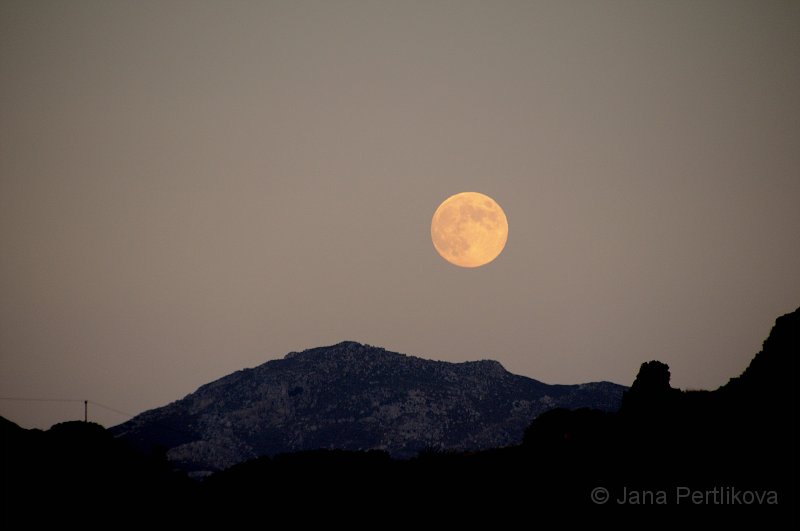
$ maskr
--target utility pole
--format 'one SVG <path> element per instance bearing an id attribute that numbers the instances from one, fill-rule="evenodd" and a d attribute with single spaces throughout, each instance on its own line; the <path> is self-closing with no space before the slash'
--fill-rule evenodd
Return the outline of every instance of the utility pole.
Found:
<path id="1" fill-rule="evenodd" d="M 84 411 L 85 415 L 84 422 L 87 423 L 88 423 L 88 400 L 84 400 Z"/>

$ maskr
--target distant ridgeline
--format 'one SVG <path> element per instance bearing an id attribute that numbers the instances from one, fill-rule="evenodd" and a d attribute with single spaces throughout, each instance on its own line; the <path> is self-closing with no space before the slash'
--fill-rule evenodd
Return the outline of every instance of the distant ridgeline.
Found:
<path id="1" fill-rule="evenodd" d="M 635 521 L 641 526 L 676 512 L 682 520 L 734 526 L 750 515 L 765 529 L 789 522 L 796 502 L 796 359 L 800 351 L 800 309 L 779 319 L 762 348 L 741 376 L 714 391 L 683 392 L 670 387 L 669 367 L 657 361 L 644 362 L 635 381 L 619 402 L 624 388 L 606 383 L 554 387 L 506 372 L 498 363 L 488 361 L 457 364 L 428 361 L 353 343 L 311 350 L 227 376 L 166 407 L 148 412 L 110 431 L 90 423 L 74 422 L 57 425 L 47 431 L 25 430 L 0 418 L 3 465 L 3 514 L 10 523 L 18 517 L 63 523 L 107 516 L 118 522 L 145 518 L 150 522 L 205 525 L 213 515 L 230 524 L 230 519 L 289 518 L 298 524 L 316 516 L 335 523 L 375 525 L 374 514 L 398 523 L 443 522 L 462 525 L 484 523 L 498 529 L 540 520 L 546 514 L 568 524 Z M 205 470 L 264 453 L 194 482 L 175 464 Z M 399 461 L 389 455 L 407 456 L 423 449 L 413 458 Z M 306 451 L 272 455 L 289 449 Z"/>
<path id="2" fill-rule="evenodd" d="M 110 431 L 146 452 L 154 446 L 164 447 L 170 460 L 183 469 L 200 473 L 220 470 L 258 456 L 317 449 L 384 450 L 394 457 L 409 458 L 426 449 L 466 451 L 501 447 L 520 443 L 525 429 L 535 417 L 548 409 L 589 407 L 604 411 L 618 410 L 625 387 L 606 382 L 571 385 L 550 385 L 509 373 L 496 361 L 453 363 L 427 360 L 353 342 L 345 342 L 332 346 L 312 349 L 228 375 L 169 405 L 143 413 Z"/>

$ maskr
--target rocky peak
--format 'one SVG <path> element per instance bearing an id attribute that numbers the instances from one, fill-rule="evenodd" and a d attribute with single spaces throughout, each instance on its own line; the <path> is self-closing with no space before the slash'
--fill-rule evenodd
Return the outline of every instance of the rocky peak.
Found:
<path id="1" fill-rule="evenodd" d="M 205 385 L 180 401 L 144 413 L 112 430 L 145 450 L 155 445 L 167 448 L 169 458 L 184 469 L 196 471 L 218 470 L 257 456 L 312 449 L 384 450 L 396 457 L 410 457 L 426 447 L 471 451 L 520 443 L 524 429 L 540 413 L 554 407 L 591 407 L 603 410 L 617 410 L 625 387 L 605 382 L 594 385 L 549 385 L 507 372 L 498 361 L 488 360 L 454 363 L 424 359 L 346 340 L 334 345 L 295 352 L 253 368 L 239 371 Z"/>
<path id="2" fill-rule="evenodd" d="M 353 341 L 344 341 L 337 344 L 309 349 L 299 352 L 290 352 L 283 359 L 295 359 L 300 358 L 307 359 L 324 356 L 329 357 L 353 355 L 372 355 L 385 352 L 385 349 L 364 344 Z"/>

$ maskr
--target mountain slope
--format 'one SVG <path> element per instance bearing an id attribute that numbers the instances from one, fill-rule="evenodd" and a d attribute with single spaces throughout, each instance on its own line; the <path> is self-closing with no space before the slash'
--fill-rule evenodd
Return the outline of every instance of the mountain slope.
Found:
<path id="1" fill-rule="evenodd" d="M 605 410 L 617 410 L 625 387 L 606 382 L 577 385 L 550 385 L 509 373 L 496 361 L 454 363 L 426 360 L 352 342 L 308 350 L 228 375 L 171 404 L 144 413 L 112 429 L 117 436 L 125 438 L 145 450 L 157 445 L 167 448 L 169 459 L 190 471 L 219 470 L 260 455 L 323 448 L 355 450 L 380 449 L 398 457 L 409 457 L 426 448 L 466 450 L 500 447 L 521 442 L 523 431 L 538 414 L 556 407 L 570 408 L 589 407 Z"/>

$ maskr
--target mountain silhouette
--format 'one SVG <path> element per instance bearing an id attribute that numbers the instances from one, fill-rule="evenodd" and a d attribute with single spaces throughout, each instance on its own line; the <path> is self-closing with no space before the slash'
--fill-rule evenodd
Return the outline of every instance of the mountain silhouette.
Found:
<path id="1" fill-rule="evenodd" d="M 793 312 L 779 317 L 768 338 L 764 341 L 762 349 L 753 359 L 749 365 L 739 377 L 733 378 L 719 390 L 729 396 L 747 396 L 747 400 L 761 403 L 779 401 L 786 403 L 794 401 L 796 396 L 795 389 L 798 376 L 797 371 L 797 358 L 800 354 L 800 307 Z"/>
<path id="2" fill-rule="evenodd" d="M 800 328 L 800 309 L 778 319 L 764 346 L 741 376 L 714 391 L 685 391 L 671 387 L 669 366 L 656 360 L 643 363 L 630 389 L 625 393 L 619 411 L 555 408 L 538 415 L 525 431 L 523 444 L 478 452 L 425 452 L 408 461 L 397 461 L 380 452 L 315 451 L 257 458 L 213 474 L 202 484 L 208 496 L 225 507 L 257 504 L 266 496 L 294 515 L 299 493 L 309 496 L 326 515 L 336 515 L 354 503 L 416 522 L 420 518 L 452 524 L 481 524 L 501 528 L 550 521 L 571 527 L 586 524 L 593 527 L 631 523 L 638 527 L 675 521 L 676 525 L 711 524 L 715 528 L 737 526 L 749 519 L 768 529 L 793 521 L 796 496 L 796 409 L 793 386 Z"/>
<path id="3" fill-rule="evenodd" d="M 571 409 L 585 407 L 609 411 L 618 409 L 625 386 L 604 382 L 570 385 L 550 385 L 506 371 L 499 362 L 489 360 L 459 363 L 425 360 L 350 341 L 331 346 L 291 353 L 280 359 L 230 374 L 169 405 L 143 413 L 110 431 L 145 451 L 154 446 L 165 447 L 171 461 L 193 472 L 220 470 L 258 456 L 317 449 L 382 450 L 394 457 L 409 458 L 425 449 L 478 450 L 519 444 L 524 430 L 539 413 L 558 407 Z"/>
<path id="4" fill-rule="evenodd" d="M 738 505 L 737 511 L 765 509 L 759 500 L 774 502 L 773 514 L 789 515 L 796 499 L 796 451 L 797 445 L 796 360 L 800 352 L 800 309 L 778 318 L 762 349 L 742 374 L 714 391 L 683 391 L 670 387 L 669 366 L 657 361 L 643 363 L 635 381 L 625 394 L 618 414 L 584 410 L 552 410 L 537 417 L 525 432 L 524 447 L 530 453 L 550 455 L 554 460 L 543 462 L 538 471 L 542 476 L 556 478 L 565 475 L 577 479 L 571 486 L 577 499 L 586 500 L 591 489 L 600 485 L 617 498 L 624 492 L 665 492 L 664 499 L 675 507 L 680 492 L 699 493 L 696 503 L 688 495 L 682 499 L 685 509 L 721 516 L 720 507 Z M 554 462 L 559 462 L 558 468 L 547 465 Z"/>
<path id="5" fill-rule="evenodd" d="M 307 351 L 220 379 L 168 407 L 145 413 L 134 421 L 108 431 L 92 423 L 72 422 L 59 424 L 46 431 L 26 430 L 0 417 L 3 513 L 10 522 L 26 519 L 58 524 L 121 521 L 181 525 L 252 525 L 252 521 L 289 521 L 297 525 L 313 517 L 360 528 L 389 517 L 396 524 L 442 523 L 507 527 L 551 521 L 570 526 L 633 523 L 638 526 L 668 521 L 713 524 L 714 528 L 736 526 L 749 519 L 768 529 L 784 526 L 796 516 L 796 431 L 795 372 L 800 343 L 800 309 L 778 319 L 763 347 L 743 373 L 715 391 L 683 391 L 670 386 L 669 366 L 655 360 L 643 363 L 635 381 L 622 398 L 620 410 L 556 407 L 538 415 L 524 432 L 523 443 L 478 451 L 449 451 L 430 446 L 411 459 L 393 459 L 386 450 L 309 450 L 256 457 L 194 482 L 167 461 L 167 451 L 200 440 L 210 452 L 225 450 L 222 441 L 191 439 L 192 423 L 227 424 L 213 415 L 231 410 L 230 427 L 243 431 L 249 408 L 295 414 L 283 425 L 309 418 L 286 404 L 298 397 L 326 397 L 311 386 L 339 389 L 366 389 L 382 396 L 393 371 L 414 390 L 398 384 L 398 395 L 385 397 L 371 415 L 385 407 L 397 412 L 414 405 L 411 416 L 386 428 L 409 427 L 432 402 L 409 401 L 402 396 L 446 398 L 472 414 L 466 423 L 481 423 L 480 413 L 498 425 L 511 416 L 497 405 L 520 389 L 548 393 L 546 403 L 576 404 L 580 386 L 551 386 L 507 373 L 495 362 L 452 364 L 420 360 L 353 343 Z M 331 423 L 355 403 L 346 401 L 322 410 Z M 132 444 L 178 442 L 143 455 Z M 443 380 L 452 385 L 437 395 L 428 386 Z M 610 399 L 619 404 L 624 387 L 610 387 Z M 303 384 L 289 377 L 306 374 Z"/>

